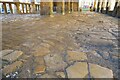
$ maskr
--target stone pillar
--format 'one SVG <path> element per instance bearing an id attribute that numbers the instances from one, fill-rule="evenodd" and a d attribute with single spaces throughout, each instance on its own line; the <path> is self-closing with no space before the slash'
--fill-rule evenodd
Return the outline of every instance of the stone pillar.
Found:
<path id="1" fill-rule="evenodd" d="M 109 8 L 110 6 L 109 11 L 113 11 L 114 9 L 114 5 L 115 7 L 116 0 L 110 0 L 110 4 Z"/>
<path id="2" fill-rule="evenodd" d="M 105 2 L 105 0 L 102 0 L 101 9 L 101 13 L 103 13 Z"/>
<path id="3" fill-rule="evenodd" d="M 20 3 L 19 2 L 15 2 L 17 3 L 15 4 L 17 9 L 17 13 L 20 14 L 21 13 L 20 10 Z"/>
<path id="4" fill-rule="evenodd" d="M 71 12 L 70 7 L 70 0 L 68 0 L 68 6 L 69 14 Z"/>
<path id="5" fill-rule="evenodd" d="M 49 2 L 45 2 L 43 1 L 45 0 L 41 0 L 40 5 L 40 14 L 43 15 L 50 15 L 51 14 L 52 16 L 53 12 L 50 12 L 50 6 L 54 4 L 53 3 L 49 3 L 52 1 L 49 0 Z"/>
<path id="6" fill-rule="evenodd" d="M 50 0 L 50 17 L 53 17 L 53 0 Z"/>
<path id="7" fill-rule="evenodd" d="M 102 13 L 105 13 L 107 0 L 103 0 L 103 5 L 102 6 L 103 8 Z"/>
<path id="8" fill-rule="evenodd" d="M 29 13 L 31 13 L 31 5 L 30 4 L 28 5 L 29 9 Z"/>
<path id="9" fill-rule="evenodd" d="M 24 4 L 22 4 L 22 9 L 23 13 L 25 13 L 24 8 Z"/>
<path id="10" fill-rule="evenodd" d="M 73 4 L 74 4 L 73 0 L 72 0 L 72 12 L 74 12 L 74 5 Z"/>
<path id="11" fill-rule="evenodd" d="M 38 12 L 39 10 L 39 4 L 38 6 Z"/>
<path id="12" fill-rule="evenodd" d="M 82 12 L 82 1 L 80 1 L 79 4 L 79 11 Z"/>
<path id="13" fill-rule="evenodd" d="M 36 3 L 35 8 L 36 13 L 37 11 L 37 9 L 38 5 Z"/>
<path id="14" fill-rule="evenodd" d="M 7 14 L 7 10 L 6 3 L 3 3 L 4 13 Z"/>
<path id="15" fill-rule="evenodd" d="M 118 1 L 117 10 L 117 12 L 116 17 L 120 18 L 120 1 Z"/>
<path id="16" fill-rule="evenodd" d="M 12 14 L 13 14 L 12 4 L 10 3 L 9 2 L 9 7 Z"/>
<path id="17" fill-rule="evenodd" d="M 32 13 L 36 13 L 36 11 L 35 0 L 32 0 L 31 5 L 32 3 Z"/>
<path id="18" fill-rule="evenodd" d="M 99 12 L 100 8 L 100 0 L 98 0 L 97 8 L 97 12 Z"/>
<path id="19" fill-rule="evenodd" d="M 107 0 L 106 7 L 106 15 L 108 13 L 109 9 L 109 0 Z"/>
<path id="20" fill-rule="evenodd" d="M 111 15 L 112 16 L 114 10 L 115 2 L 117 1 L 113 0 L 110 0 L 109 3 L 109 8 L 108 15 Z"/>
<path id="21" fill-rule="evenodd" d="M 104 0 L 103 5 L 103 10 L 106 10 L 106 0 Z"/>
<path id="22" fill-rule="evenodd" d="M 80 12 L 80 6 L 79 2 L 81 1 L 76 2 L 78 3 L 78 7 L 77 5 L 78 9 L 78 12 Z"/>
<path id="23" fill-rule="evenodd" d="M 26 6 L 26 13 L 28 13 L 28 9 L 27 4 L 25 4 Z"/>
<path id="24" fill-rule="evenodd" d="M 96 10 L 96 0 L 94 2 L 93 12 L 94 11 Z"/>
<path id="25" fill-rule="evenodd" d="M 118 0 L 116 0 L 114 8 L 112 15 L 113 16 L 115 17 L 117 13 L 117 10 Z"/>
<path id="26" fill-rule="evenodd" d="M 65 15 L 65 2 L 66 1 L 62 0 L 62 14 Z"/>

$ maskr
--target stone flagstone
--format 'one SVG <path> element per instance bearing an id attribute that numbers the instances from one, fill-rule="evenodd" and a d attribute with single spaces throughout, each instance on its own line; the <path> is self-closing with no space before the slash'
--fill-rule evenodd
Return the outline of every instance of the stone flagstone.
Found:
<path id="1" fill-rule="evenodd" d="M 7 49 L 9 50 L 4 50 L 0 51 L 0 56 L 2 56 L 2 57 L 14 51 L 12 50 L 11 50 Z"/>
<path id="2" fill-rule="evenodd" d="M 109 68 L 102 67 L 98 65 L 94 64 L 89 64 L 90 69 L 90 73 L 91 77 L 96 78 L 113 78 L 113 74 L 112 70 L 108 69 Z"/>
<path id="3" fill-rule="evenodd" d="M 83 60 L 87 60 L 87 56 L 86 53 L 82 52 L 72 51 L 67 51 L 67 55 L 66 58 L 68 62 L 75 61 Z"/>
<path id="4" fill-rule="evenodd" d="M 41 78 L 58 78 L 56 76 L 49 74 L 45 74 L 40 77 Z"/>
<path id="5" fill-rule="evenodd" d="M 66 69 L 66 71 L 69 79 L 70 78 L 86 78 L 88 75 L 88 67 L 86 62 L 79 62 L 75 63 L 74 65 L 72 65 Z"/>
<path id="6" fill-rule="evenodd" d="M 62 71 L 61 70 L 63 71 L 67 65 L 63 60 L 60 54 L 49 54 L 44 57 L 44 58 L 47 68 L 47 70 L 60 71 L 58 70 Z"/>
<path id="7" fill-rule="evenodd" d="M 15 61 L 24 54 L 23 53 L 22 51 L 15 51 L 3 57 L 2 59 L 7 61 L 11 63 Z"/>
<path id="8" fill-rule="evenodd" d="M 35 74 L 44 73 L 46 68 L 44 65 L 39 65 L 35 68 L 34 73 Z"/>
<path id="9" fill-rule="evenodd" d="M 41 47 L 37 49 L 36 50 L 33 54 L 35 57 L 40 56 L 42 57 L 43 56 L 47 55 L 49 52 L 50 54 L 50 52 L 49 48 L 43 47 Z"/>
<path id="10" fill-rule="evenodd" d="M 56 72 L 56 75 L 60 78 L 65 78 L 65 73 L 63 72 Z"/>
<path id="11" fill-rule="evenodd" d="M 6 75 L 12 73 L 16 71 L 21 67 L 22 67 L 23 63 L 21 61 L 17 61 L 12 64 L 4 67 L 2 71 L 3 75 Z"/>
<path id="12" fill-rule="evenodd" d="M 46 47 L 46 48 L 50 48 L 52 46 L 50 44 L 46 43 L 42 43 L 39 45 Z"/>
<path id="13" fill-rule="evenodd" d="M 42 57 L 35 57 L 34 62 L 40 65 L 44 65 L 45 63 L 44 58 Z"/>

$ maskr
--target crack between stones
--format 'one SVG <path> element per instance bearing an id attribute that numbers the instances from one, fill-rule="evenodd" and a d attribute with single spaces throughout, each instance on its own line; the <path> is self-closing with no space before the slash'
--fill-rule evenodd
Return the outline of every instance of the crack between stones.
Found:
<path id="1" fill-rule="evenodd" d="M 90 70 L 90 66 L 88 62 L 87 61 L 87 65 L 88 73 L 88 80 L 91 80 L 92 76 L 91 78 Z"/>

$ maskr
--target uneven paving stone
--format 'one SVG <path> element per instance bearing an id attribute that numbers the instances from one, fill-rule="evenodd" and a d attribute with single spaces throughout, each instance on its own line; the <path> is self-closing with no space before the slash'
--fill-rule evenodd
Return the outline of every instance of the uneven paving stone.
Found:
<path id="1" fill-rule="evenodd" d="M 33 70 L 35 67 L 36 66 L 33 61 L 33 59 L 35 58 L 31 57 L 25 62 L 24 62 L 23 66 L 20 68 L 20 72 L 17 76 L 18 78 L 22 78 L 20 77 L 25 78 L 33 78 L 35 76 L 32 76 L 33 72 Z"/>
<path id="2" fill-rule="evenodd" d="M 26 42 L 21 45 L 24 47 L 29 47 L 27 48 L 32 47 L 36 44 L 31 42 L 30 42 Z"/>
<path id="3" fill-rule="evenodd" d="M 57 44 L 53 47 L 57 49 L 55 50 L 59 50 L 57 51 L 61 52 L 65 50 L 65 45 L 62 45 L 62 43 L 58 44 Z"/>
<path id="4" fill-rule="evenodd" d="M 9 50 L 4 50 L 0 51 L 0 56 L 2 56 L 2 57 L 14 51 L 14 50 L 7 49 Z"/>
<path id="5" fill-rule="evenodd" d="M 111 40 L 99 39 L 90 39 L 89 43 L 92 45 L 102 46 L 106 46 L 113 45 L 113 42 Z"/>
<path id="6" fill-rule="evenodd" d="M 40 77 L 41 78 L 58 78 L 54 75 L 49 74 L 45 74 Z"/>
<path id="7" fill-rule="evenodd" d="M 119 36 L 119 32 L 120 32 L 118 28 L 112 28 L 114 29 L 110 28 L 109 31 L 111 33 L 116 36 Z"/>
<path id="8" fill-rule="evenodd" d="M 52 39 L 54 39 L 58 41 L 63 41 L 64 39 L 65 34 L 66 36 L 65 32 L 63 36 L 62 37 L 60 32 L 58 37 L 57 33 Z M 51 38 L 51 37 L 50 36 L 50 38 Z"/>
<path id="9" fill-rule="evenodd" d="M 41 43 L 40 45 L 50 49 L 51 45 L 47 43 Z"/>
<path id="10" fill-rule="evenodd" d="M 65 73 L 63 72 L 56 72 L 56 75 L 60 78 L 65 78 Z"/>
<path id="11" fill-rule="evenodd" d="M 16 71 L 21 67 L 22 67 L 23 63 L 21 61 L 17 61 L 9 65 L 4 67 L 2 71 L 4 76 L 5 75 L 12 73 Z"/>
<path id="12" fill-rule="evenodd" d="M 108 59 L 110 58 L 109 52 L 101 51 L 100 54 L 102 55 L 103 59 L 109 60 Z"/>
<path id="13" fill-rule="evenodd" d="M 120 57 L 120 53 L 117 51 L 113 52 L 110 52 L 110 55 L 118 57 Z"/>
<path id="14" fill-rule="evenodd" d="M 38 67 L 37 65 L 34 71 L 34 74 L 38 74 L 43 73 L 45 72 L 46 66 L 42 65 L 38 65 Z"/>
<path id="15" fill-rule="evenodd" d="M 34 62 L 40 65 L 45 65 L 45 62 L 43 57 L 38 57 L 40 56 L 36 57 L 35 56 Z"/>
<path id="16" fill-rule="evenodd" d="M 68 78 L 88 78 L 88 67 L 86 62 L 78 62 L 73 65 L 69 66 L 66 70 Z"/>
<path id="17" fill-rule="evenodd" d="M 92 51 L 88 53 L 89 55 L 89 53 L 94 55 L 95 56 L 99 58 L 102 58 L 100 54 L 99 55 L 96 51 Z"/>
<path id="18" fill-rule="evenodd" d="M 20 59 L 20 61 L 24 62 L 28 60 L 29 57 L 30 59 L 31 55 L 27 55 L 26 54 L 22 55 L 22 57 Z"/>
<path id="19" fill-rule="evenodd" d="M 50 50 L 48 48 L 44 47 L 41 47 L 37 49 L 36 50 L 33 54 L 35 57 L 40 56 L 44 56 L 50 53 Z"/>
<path id="20" fill-rule="evenodd" d="M 3 57 L 2 59 L 7 61 L 11 63 L 15 61 L 23 55 L 23 52 L 21 51 L 15 51 Z"/>
<path id="21" fill-rule="evenodd" d="M 49 54 L 44 57 L 44 58 L 47 68 L 47 70 L 60 71 L 58 70 L 63 71 L 67 65 L 63 60 L 60 54 Z"/>
<path id="22" fill-rule="evenodd" d="M 68 63 L 74 61 L 87 60 L 87 56 L 86 53 L 82 52 L 74 51 L 67 51 L 67 54 L 66 59 Z"/>
<path id="23" fill-rule="evenodd" d="M 55 43 L 49 40 L 43 40 L 43 42 L 47 43 L 53 46 L 54 44 L 55 46 Z"/>
<path id="24" fill-rule="evenodd" d="M 96 78 L 113 78 L 113 74 L 112 70 L 108 69 L 109 68 L 102 67 L 98 65 L 94 64 L 89 64 L 90 72 L 91 77 Z"/>
<path id="25" fill-rule="evenodd" d="M 106 31 L 107 32 L 97 32 L 95 33 L 99 35 L 98 37 L 101 37 L 99 38 L 109 40 L 116 39 L 115 36 L 114 36 L 110 33 Z M 96 35 L 96 36 L 97 36 L 98 35 Z"/>
<path id="26" fill-rule="evenodd" d="M 0 60 L 2 64 L 0 67 L 0 69 L 5 66 L 11 63 L 8 62 L 8 61 L 0 59 Z"/>
<path id="27" fill-rule="evenodd" d="M 65 43 L 61 41 L 53 38 L 50 38 L 49 41 L 52 42 L 54 42 L 54 46 L 52 43 L 53 48 L 52 47 L 53 50 L 56 49 L 54 50 L 59 52 L 64 50 L 66 46 L 66 44 L 63 44 Z M 50 44 L 51 44 L 51 43 L 50 43 Z"/>

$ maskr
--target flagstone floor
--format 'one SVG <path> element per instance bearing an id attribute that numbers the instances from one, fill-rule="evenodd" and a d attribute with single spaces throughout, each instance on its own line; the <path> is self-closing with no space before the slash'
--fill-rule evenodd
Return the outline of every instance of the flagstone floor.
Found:
<path id="1" fill-rule="evenodd" d="M 0 54 L 2 54 L 1 61 L 2 59 L 2 65 L 1 69 L 3 77 L 22 78 L 114 78 L 119 78 L 118 74 L 120 70 L 118 63 L 120 55 L 118 53 L 119 48 L 118 45 L 118 40 L 119 36 L 118 33 L 120 32 L 118 28 L 118 21 L 119 19 L 109 16 L 102 14 L 91 12 L 83 13 L 79 13 L 75 12 L 75 13 L 63 15 L 57 14 L 54 15 L 54 17 L 45 16 L 41 16 L 37 14 L 21 15 L 2 15 L 2 48 L 3 48 Z"/>

